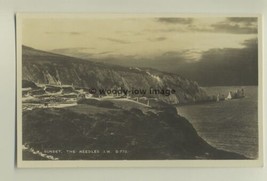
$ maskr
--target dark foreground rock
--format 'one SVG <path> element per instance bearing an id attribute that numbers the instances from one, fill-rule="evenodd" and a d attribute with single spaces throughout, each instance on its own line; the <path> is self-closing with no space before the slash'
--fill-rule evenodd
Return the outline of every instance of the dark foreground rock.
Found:
<path id="1" fill-rule="evenodd" d="M 23 144 L 30 148 L 52 156 L 61 160 L 117 160 L 146 160 L 177 159 L 246 159 L 246 157 L 238 154 L 216 149 L 203 140 L 197 133 L 191 124 L 185 118 L 178 115 L 172 106 L 161 110 L 144 112 L 139 109 L 124 110 L 120 109 L 109 110 L 103 114 L 103 112 L 91 114 L 89 109 L 87 114 L 82 113 L 68 109 L 36 109 L 23 112 Z M 24 150 L 24 160 L 44 159 L 38 156 L 31 156 L 28 150 Z"/>

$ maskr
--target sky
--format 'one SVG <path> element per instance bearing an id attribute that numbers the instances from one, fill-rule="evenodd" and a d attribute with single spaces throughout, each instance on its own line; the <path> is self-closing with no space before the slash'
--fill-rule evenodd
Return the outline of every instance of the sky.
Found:
<path id="1" fill-rule="evenodd" d="M 93 18 L 45 18 L 40 20 L 35 18 L 25 20 L 23 24 L 23 44 L 35 48 L 48 51 L 60 49 L 63 50 L 74 49 L 82 53 L 87 53 L 94 57 L 99 58 L 111 56 L 128 56 L 142 58 L 152 58 L 167 52 L 179 52 L 184 54 L 189 60 L 196 61 L 201 57 L 201 52 L 206 51 L 212 48 L 241 48 L 245 46 L 242 44 L 245 40 L 257 38 L 257 23 L 256 18 L 236 18 L 214 17 L 191 18 L 183 17 L 142 17 L 98 18 Z"/>
<path id="2" fill-rule="evenodd" d="M 128 66 L 143 66 L 156 68 L 177 73 L 181 72 L 186 76 L 196 79 L 194 76 L 187 74 L 194 70 L 182 71 L 178 67 L 188 67 L 188 64 L 201 67 L 199 63 L 210 63 L 217 67 L 216 61 L 221 64 L 224 60 L 225 55 L 230 53 L 235 55 L 236 60 L 246 59 L 243 54 L 249 49 L 258 50 L 250 45 L 257 45 L 258 39 L 258 23 L 256 17 L 213 17 L 195 16 L 191 17 L 163 16 L 107 16 L 65 17 L 61 16 L 36 18 L 36 17 L 24 19 L 22 29 L 22 43 L 27 46 L 34 48 L 77 57 L 87 59 L 91 59 Z M 211 57 L 212 61 L 207 61 L 207 54 L 215 56 Z M 258 66 L 252 61 L 258 61 L 249 59 L 248 61 L 254 66 Z M 202 83 L 206 80 L 198 80 Z M 237 62 L 236 66 L 242 65 Z M 246 66 L 253 66 L 247 63 Z M 224 61 L 229 64 L 228 60 Z M 167 65 L 163 64 L 167 61 Z"/>

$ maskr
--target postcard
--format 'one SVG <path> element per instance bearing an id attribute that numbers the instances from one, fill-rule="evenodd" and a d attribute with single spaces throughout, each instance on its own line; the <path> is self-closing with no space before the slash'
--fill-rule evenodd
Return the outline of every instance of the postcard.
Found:
<path id="1" fill-rule="evenodd" d="M 17 167 L 190 167 L 260 167 L 263 163 L 262 113 L 262 35 L 261 16 L 257 15 L 165 14 L 54 14 L 20 13 L 16 15 L 17 51 Z"/>

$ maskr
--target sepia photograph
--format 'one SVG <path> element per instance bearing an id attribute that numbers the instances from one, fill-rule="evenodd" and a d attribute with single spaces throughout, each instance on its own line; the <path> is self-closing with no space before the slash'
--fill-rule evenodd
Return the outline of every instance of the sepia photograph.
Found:
<path id="1" fill-rule="evenodd" d="M 262 166 L 262 74 L 261 70 L 262 54 L 261 16 L 218 15 L 140 14 L 22 14 L 16 14 L 17 71 L 17 167 L 133 167 L 195 167 L 211 167 L 222 166 L 227 167 Z"/>

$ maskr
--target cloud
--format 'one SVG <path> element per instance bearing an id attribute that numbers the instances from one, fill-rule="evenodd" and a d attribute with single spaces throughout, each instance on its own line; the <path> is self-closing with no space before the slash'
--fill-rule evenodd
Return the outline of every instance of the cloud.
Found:
<path id="1" fill-rule="evenodd" d="M 258 85 L 258 54 L 257 43 L 256 39 L 250 39 L 243 42 L 245 46 L 244 48 L 231 48 L 211 49 L 203 52 L 201 57 L 199 61 L 188 64 L 189 63 L 180 64 L 180 66 L 176 68 L 176 72 L 181 74 L 188 78 L 195 80 L 202 85 Z"/>
<path id="2" fill-rule="evenodd" d="M 211 26 L 201 26 L 193 24 L 191 24 L 187 26 L 188 31 L 195 32 L 214 32 L 214 28 Z"/>
<path id="3" fill-rule="evenodd" d="M 115 52 L 113 51 L 103 51 L 105 52 L 100 52 L 97 54 L 102 55 L 109 54 Z"/>
<path id="4" fill-rule="evenodd" d="M 147 39 L 150 41 L 154 41 L 156 42 L 159 41 L 163 41 L 168 39 L 165 37 L 157 37 L 155 38 L 151 38 Z"/>
<path id="5" fill-rule="evenodd" d="M 201 50 L 193 49 L 183 49 L 185 50 L 175 51 L 169 51 L 164 53 L 159 57 L 156 58 L 159 60 L 170 61 L 176 63 L 183 63 L 187 62 L 187 63 L 199 61 L 200 57 L 201 59 L 202 52 Z"/>
<path id="6" fill-rule="evenodd" d="M 167 18 L 157 18 L 157 21 L 160 22 L 172 24 L 190 24 L 192 23 L 194 19 L 192 18 L 179 18 L 173 17 L 169 17 Z"/>
<path id="7" fill-rule="evenodd" d="M 258 85 L 258 58 L 257 39 L 248 39 L 243 42 L 244 48 L 216 48 L 210 49 L 206 51 L 200 51 L 196 49 L 191 49 L 180 51 L 172 51 L 166 52 L 157 57 L 153 58 L 153 61 L 148 61 L 144 60 L 142 63 L 143 66 L 158 69 L 163 71 L 176 73 L 181 75 L 186 78 L 197 81 L 201 86 L 212 86 L 243 85 Z"/>
<path id="8" fill-rule="evenodd" d="M 96 50 L 94 49 L 96 48 L 90 48 L 80 47 L 77 47 L 73 48 L 68 48 L 54 49 L 49 51 L 51 52 L 63 55 L 71 56 L 79 58 L 86 59 L 91 58 L 93 54 L 89 52 Z"/>
<path id="9" fill-rule="evenodd" d="M 235 17 L 221 18 L 216 22 L 211 23 L 209 22 L 209 18 L 204 18 L 200 19 L 196 18 L 181 18 L 169 17 L 167 18 L 157 18 L 157 21 L 165 24 L 176 25 L 178 26 L 174 26 L 170 27 L 167 29 L 165 28 L 160 31 L 163 32 L 202 32 L 219 33 L 224 32 L 222 33 L 241 34 L 257 34 L 258 30 L 257 29 L 257 18 L 255 17 Z"/>
<path id="10" fill-rule="evenodd" d="M 149 59 L 137 59 L 138 57 L 134 59 L 129 58 L 127 62 L 126 59 L 118 59 L 108 60 L 107 62 L 126 66 L 149 67 L 157 69 L 163 71 L 176 73 L 181 75 L 189 79 L 197 81 L 201 86 L 214 86 L 219 85 L 223 86 L 232 85 L 257 85 L 258 81 L 258 58 L 257 39 L 248 39 L 242 42 L 243 48 L 213 48 L 206 51 L 202 51 L 197 49 L 187 49 L 175 51 L 168 51 L 164 52 L 160 55 Z"/>
<path id="11" fill-rule="evenodd" d="M 224 23 L 219 23 L 221 24 L 217 24 L 211 25 L 214 27 L 214 31 L 218 32 L 222 32 L 238 34 L 256 34 L 257 32 L 257 28 L 251 27 L 242 27 L 238 24 L 232 25 Z"/>
<path id="12" fill-rule="evenodd" d="M 257 18 L 251 17 L 250 18 L 246 17 L 230 17 L 232 18 L 228 18 L 224 21 L 216 23 L 211 25 L 214 29 L 213 31 L 220 32 L 232 33 L 237 34 L 257 34 L 258 30 L 257 29 Z"/>
<path id="13" fill-rule="evenodd" d="M 255 17 L 230 17 L 226 19 L 229 21 L 239 23 L 247 23 L 245 24 L 257 23 L 257 18 Z"/>
<path id="14" fill-rule="evenodd" d="M 83 33 L 79 32 L 69 32 L 69 34 L 74 35 L 81 35 Z"/>
<path id="15" fill-rule="evenodd" d="M 98 39 L 106 40 L 117 43 L 124 44 L 129 44 L 133 42 L 117 39 L 113 38 L 100 37 L 102 38 L 100 38 Z"/>
<path id="16" fill-rule="evenodd" d="M 254 48 L 258 46 L 258 39 L 254 38 L 255 39 L 249 39 L 244 41 L 242 44 L 243 45 L 248 48 Z"/>

